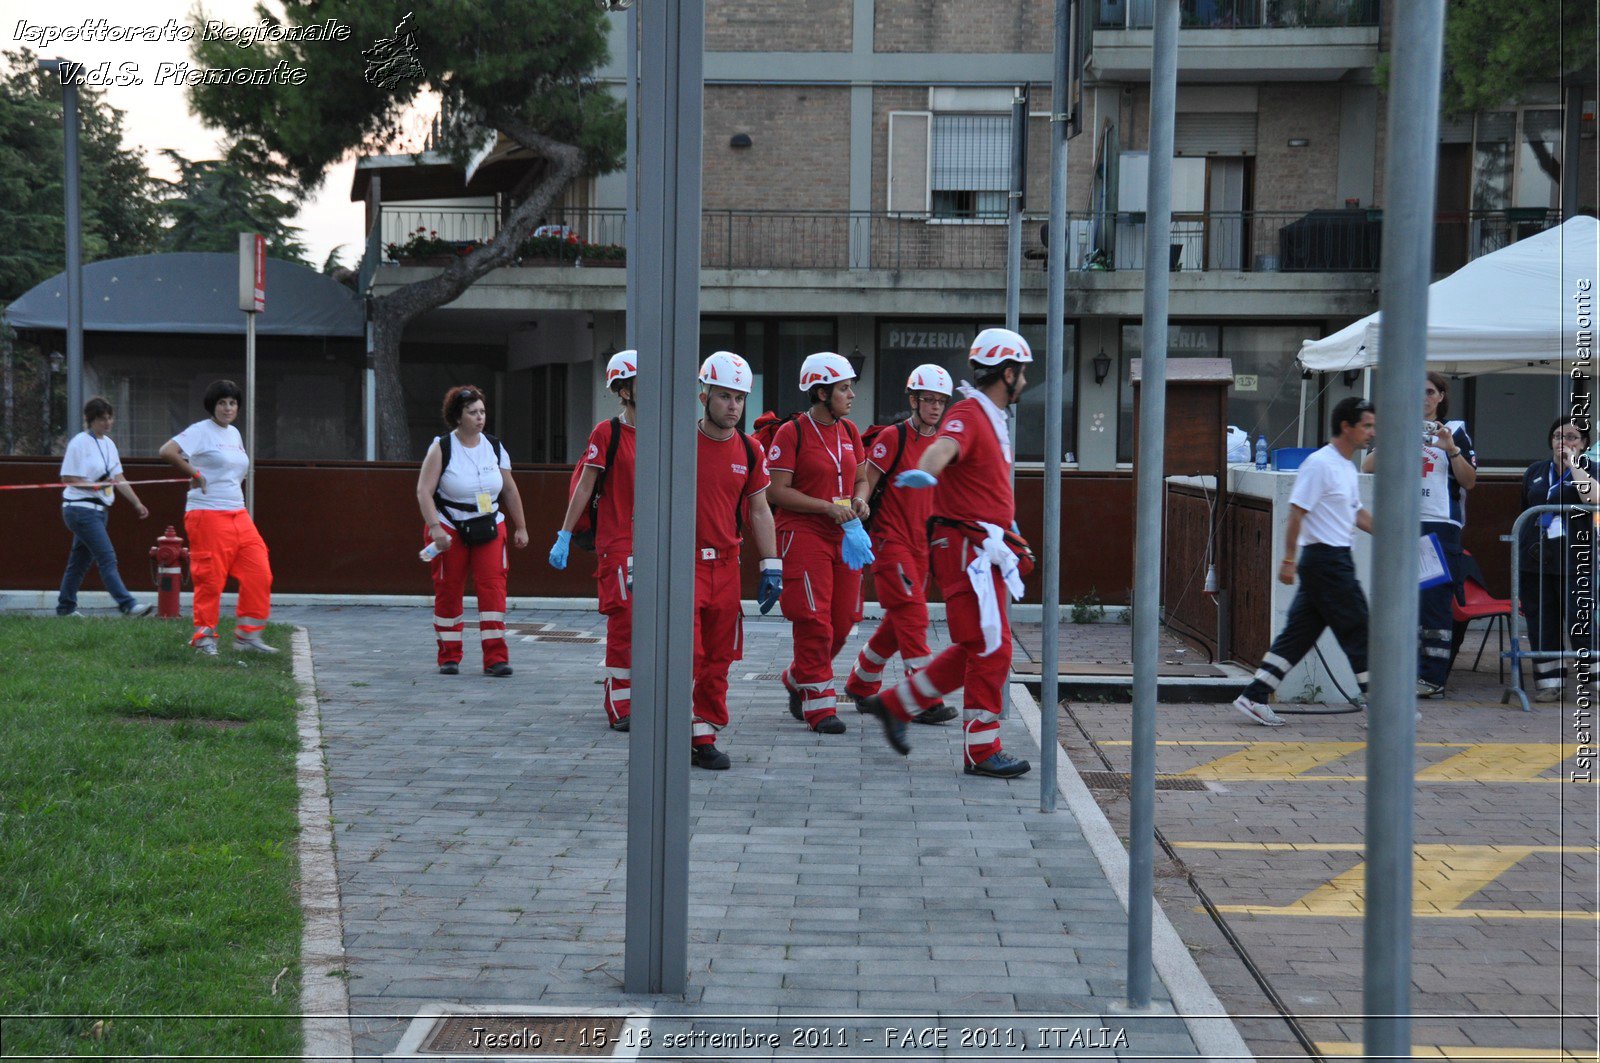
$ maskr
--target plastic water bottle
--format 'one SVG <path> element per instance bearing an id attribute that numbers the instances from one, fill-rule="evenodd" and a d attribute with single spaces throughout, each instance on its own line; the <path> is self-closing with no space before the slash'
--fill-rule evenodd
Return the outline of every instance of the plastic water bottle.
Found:
<path id="1" fill-rule="evenodd" d="M 1266 470 L 1268 466 L 1268 447 L 1264 435 L 1258 435 L 1254 451 L 1254 463 L 1257 470 Z"/>
<path id="2" fill-rule="evenodd" d="M 430 542 L 427 546 L 420 551 L 418 556 L 421 561 L 425 563 L 429 563 L 443 551 L 437 543 Z"/>

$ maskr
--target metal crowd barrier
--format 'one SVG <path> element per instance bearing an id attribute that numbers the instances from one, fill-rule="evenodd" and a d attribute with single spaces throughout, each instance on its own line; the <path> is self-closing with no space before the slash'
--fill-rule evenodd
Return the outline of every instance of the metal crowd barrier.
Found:
<path id="1" fill-rule="evenodd" d="M 1521 661 L 1526 660 L 1570 660 L 1591 662 L 1591 668 L 1600 668 L 1600 655 L 1597 651 L 1597 625 L 1600 621 L 1595 612 L 1596 592 L 1595 551 L 1596 525 L 1600 523 L 1600 504 L 1573 505 L 1551 504 L 1531 507 L 1516 517 L 1511 532 L 1511 590 L 1512 616 L 1507 624 L 1510 629 L 1510 649 L 1502 655 L 1510 661 L 1510 684 L 1502 695 L 1501 704 L 1508 704 L 1515 695 L 1525 713 L 1532 710 L 1523 679 Z M 1522 601 L 1521 534 L 1525 523 L 1545 513 L 1558 514 L 1569 524 L 1574 515 L 1585 515 L 1588 523 L 1586 572 L 1568 572 L 1568 579 L 1581 577 L 1588 580 L 1588 645 L 1577 650 L 1569 650 L 1571 625 L 1577 620 L 1567 615 L 1560 650 L 1533 651 L 1520 649 L 1527 623 L 1537 622 L 1529 618 L 1521 630 L 1516 623 Z M 1561 607 L 1564 613 L 1567 590 L 1563 586 Z M 1548 540 L 1540 536 L 1541 563 L 1544 545 Z M 1570 550 L 1569 539 L 1562 539 L 1563 547 Z M 1592 670 L 1589 681 L 1600 679 Z"/>

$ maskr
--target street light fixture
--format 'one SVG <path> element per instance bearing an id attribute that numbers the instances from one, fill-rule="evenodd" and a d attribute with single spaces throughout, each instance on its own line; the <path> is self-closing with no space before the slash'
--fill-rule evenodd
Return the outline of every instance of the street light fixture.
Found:
<path id="1" fill-rule="evenodd" d="M 1103 348 L 1091 360 L 1095 378 L 1096 385 L 1103 384 L 1110 372 L 1112 361 Z"/>

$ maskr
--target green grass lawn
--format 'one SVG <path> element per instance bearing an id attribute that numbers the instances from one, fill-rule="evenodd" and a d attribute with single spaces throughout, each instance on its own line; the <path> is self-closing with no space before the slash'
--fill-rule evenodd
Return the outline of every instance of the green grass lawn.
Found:
<path id="1" fill-rule="evenodd" d="M 0 1014 L 0 1054 L 162 1054 L 297 1055 L 302 1041 L 297 1014 L 300 993 L 295 698 L 288 627 L 273 624 L 266 638 L 285 651 L 275 657 L 233 654 L 229 630 L 221 631 L 219 658 L 199 658 L 188 649 L 186 621 L 0 617 Z M 252 1015 L 248 1018 L 161 1018 L 180 1015 Z"/>

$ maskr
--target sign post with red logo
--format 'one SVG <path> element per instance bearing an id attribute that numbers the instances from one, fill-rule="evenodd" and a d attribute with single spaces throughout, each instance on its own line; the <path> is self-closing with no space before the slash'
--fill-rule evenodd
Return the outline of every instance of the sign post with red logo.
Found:
<path id="1" fill-rule="evenodd" d="M 265 237 L 256 233 L 239 233 L 239 309 L 246 314 L 246 355 L 244 427 L 246 452 L 253 462 L 256 456 L 255 444 L 256 406 L 256 341 L 255 316 L 265 310 Z M 246 508 L 253 515 L 253 493 L 254 475 L 249 475 L 244 485 Z"/>

